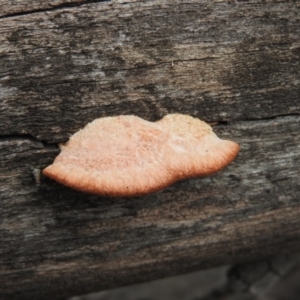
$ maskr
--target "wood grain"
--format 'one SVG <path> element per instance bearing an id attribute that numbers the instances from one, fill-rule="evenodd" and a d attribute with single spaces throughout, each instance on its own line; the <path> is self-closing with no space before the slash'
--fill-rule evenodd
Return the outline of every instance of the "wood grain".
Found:
<path id="1" fill-rule="evenodd" d="M 30 134 L 42 140 L 63 141 L 88 122 L 100 116 L 124 114 L 135 114 L 146 119 L 155 120 L 170 112 L 188 113 L 208 121 L 222 121 L 265 118 L 284 114 L 299 113 L 299 25 L 300 20 L 298 2 L 274 3 L 261 3 L 230 5 L 226 2 L 206 2 L 192 1 L 187 3 L 162 1 L 147 1 L 122 4 L 103 2 L 72 8 L 42 12 L 1 20 L 0 52 L 1 56 L 1 88 L 0 100 L 6 106 L 0 113 L 3 123 L 0 134 Z"/>
<path id="2" fill-rule="evenodd" d="M 0 0 L 0 18 L 15 17 L 15 16 L 29 14 L 60 9 L 64 7 L 73 7 L 88 3 L 95 2 L 104 2 L 110 0 L 53 0 L 49 1 L 37 0 L 26 0 L 28 1 L 18 0 L 8 1 L 4 0 Z"/>
<path id="3" fill-rule="evenodd" d="M 222 1 L 109 1 L 82 4 L 72 7 L 60 7 L 48 9 L 46 5 L 20 13 L 25 8 L 9 6 L 0 21 L 0 178 L 0 299 L 65 299 L 70 296 L 191 271 L 223 264 L 247 261 L 281 253 L 288 253 L 300 250 L 300 170 L 300 88 L 299 1 L 252 1 L 235 4 Z M 39 185 L 34 181 L 33 171 L 48 166 L 59 152 L 57 143 L 66 141 L 70 135 L 96 117 L 123 114 L 134 114 L 153 121 L 171 112 L 187 113 L 213 123 L 215 132 L 223 138 L 231 139 L 241 144 L 241 152 L 237 159 L 222 172 L 210 177 L 179 182 L 162 191 L 142 198 L 122 199 L 106 199 L 74 191 L 43 177 Z"/>

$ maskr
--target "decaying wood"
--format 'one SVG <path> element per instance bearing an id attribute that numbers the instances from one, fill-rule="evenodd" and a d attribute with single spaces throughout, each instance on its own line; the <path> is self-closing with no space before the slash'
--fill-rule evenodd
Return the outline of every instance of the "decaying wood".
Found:
<path id="1" fill-rule="evenodd" d="M 186 272 L 217 265 L 260 258 L 275 254 L 300 250 L 300 132 L 300 73 L 300 18 L 299 1 L 253 1 L 237 3 L 224 1 L 112 1 L 89 3 L 82 1 L 59 1 L 50 9 L 50 1 L 36 1 L 37 7 L 25 8 L 21 1 L 0 1 L 0 164 L 1 168 L 0 231 L 0 299 L 64 299 L 69 296 Z M 123 114 L 134 114 L 149 120 L 155 120 L 171 112 L 186 113 L 215 124 L 214 129 L 220 137 L 231 139 L 241 144 L 241 153 L 230 166 L 220 173 L 207 178 L 182 181 L 162 191 L 142 198 L 124 199 L 107 199 L 74 191 L 43 177 L 38 180 L 38 171 L 51 163 L 59 151 L 57 143 L 66 141 L 70 135 L 96 117 Z"/>
<path id="2" fill-rule="evenodd" d="M 58 8 L 63 6 L 74 5 L 81 2 L 80 0 L 78 2 L 70 0 L 54 0 L 50 1 L 36 0 L 29 0 L 25 1 L 21 0 L 16 0 L 8 2 L 9 1 L 4 0 L 0 0 L 0 17 L 11 17 L 20 14 L 32 13 L 37 12 L 48 9 L 53 9 Z"/>

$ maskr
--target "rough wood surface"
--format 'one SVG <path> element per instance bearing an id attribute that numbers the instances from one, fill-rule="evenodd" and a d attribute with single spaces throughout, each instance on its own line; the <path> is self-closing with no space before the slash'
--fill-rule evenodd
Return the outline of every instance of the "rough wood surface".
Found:
<path id="1" fill-rule="evenodd" d="M 217 1 L 113 1 L 89 3 L 75 1 L 71 7 L 63 7 L 64 1 L 48 9 L 50 1 L 35 1 L 39 8 L 25 9 L 21 1 L 8 2 L 3 14 L 4 1 L 0 1 L 0 119 L 0 179 L 0 293 L 1 299 L 64 299 L 69 296 L 190 271 L 226 263 L 245 261 L 283 252 L 299 251 L 300 247 L 300 132 L 300 8 L 299 1 L 251 1 L 236 3 Z M 125 199 L 106 199 L 73 191 L 43 177 L 37 186 L 31 171 L 43 168 L 52 162 L 59 150 L 57 144 L 96 117 L 123 114 L 134 114 L 153 121 L 171 112 L 187 113 L 215 123 L 214 129 L 222 138 L 229 138 L 240 143 L 242 148 L 239 157 L 223 172 L 208 178 L 182 181 L 158 193 L 141 198 Z"/>
<path id="2" fill-rule="evenodd" d="M 49 1 L 41 0 L 26 0 L 28 1 L 20 0 L 16 0 L 10 1 L 4 0 L 0 0 L 0 17 L 12 17 L 20 15 L 28 14 L 46 11 L 57 10 L 66 7 L 74 7 L 90 3 L 111 2 L 118 3 L 131 2 L 140 1 L 138 0 L 132 0 L 128 1 L 120 0 L 53 0 Z"/>

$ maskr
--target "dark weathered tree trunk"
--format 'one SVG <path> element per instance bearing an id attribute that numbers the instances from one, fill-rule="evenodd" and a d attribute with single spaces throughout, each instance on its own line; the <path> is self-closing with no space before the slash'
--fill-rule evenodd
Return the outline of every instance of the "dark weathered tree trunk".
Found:
<path id="1" fill-rule="evenodd" d="M 0 192 L 0 299 L 63 299 L 69 296 L 190 271 L 222 264 L 240 262 L 300 250 L 300 86 L 300 1 L 294 1 L 193 1 L 83 1 L 8 1 L 0 0 L 0 163 L 1 169 Z M 106 199 L 74 191 L 42 177 L 40 186 L 36 184 L 32 171 L 49 165 L 59 151 L 57 144 L 66 141 L 70 135 L 97 117 L 124 114 L 134 114 L 153 121 L 171 112 L 187 113 L 213 123 L 215 133 L 241 143 L 241 154 L 231 165 L 219 174 L 206 178 L 182 181 L 162 191 L 142 198 L 126 199 Z"/>

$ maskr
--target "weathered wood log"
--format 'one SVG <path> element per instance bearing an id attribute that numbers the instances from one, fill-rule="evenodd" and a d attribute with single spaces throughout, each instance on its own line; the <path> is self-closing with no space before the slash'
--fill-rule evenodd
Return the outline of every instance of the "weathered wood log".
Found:
<path id="1" fill-rule="evenodd" d="M 64 299 L 69 296 L 200 269 L 227 263 L 235 263 L 300 250 L 300 170 L 300 73 L 300 1 L 253 1 L 237 3 L 214 1 L 103 1 L 56 1 L 53 7 L 46 1 L 36 1 L 32 9 L 20 1 L 8 2 L 0 0 L 0 154 L 1 177 L 0 222 L 0 299 Z M 210 177 L 179 182 L 162 191 L 142 198 L 124 199 L 107 199 L 74 191 L 42 177 L 40 185 L 36 184 L 32 171 L 49 165 L 59 151 L 57 143 L 66 141 L 70 135 L 96 117 L 124 114 L 134 114 L 153 121 L 171 112 L 186 113 L 214 123 L 214 131 L 223 138 L 229 138 L 242 144 L 240 155 L 230 166 L 220 173 Z"/>

